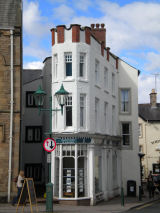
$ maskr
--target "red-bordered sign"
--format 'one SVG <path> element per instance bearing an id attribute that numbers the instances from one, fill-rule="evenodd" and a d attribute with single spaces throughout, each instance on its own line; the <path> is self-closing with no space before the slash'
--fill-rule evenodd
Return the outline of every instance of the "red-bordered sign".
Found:
<path id="1" fill-rule="evenodd" d="M 43 148 L 44 146 L 45 151 L 50 152 L 52 152 L 56 147 L 56 141 L 52 138 L 49 138 L 45 139 L 45 140 L 43 144 Z"/>

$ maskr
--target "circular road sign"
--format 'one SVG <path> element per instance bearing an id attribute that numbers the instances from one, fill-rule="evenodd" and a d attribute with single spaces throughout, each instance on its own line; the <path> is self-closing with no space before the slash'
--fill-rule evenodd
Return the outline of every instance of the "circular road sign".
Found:
<path id="1" fill-rule="evenodd" d="M 45 139 L 45 140 L 43 144 L 43 148 L 44 146 L 45 151 L 50 152 L 52 152 L 56 147 L 56 141 L 52 138 L 49 138 Z"/>

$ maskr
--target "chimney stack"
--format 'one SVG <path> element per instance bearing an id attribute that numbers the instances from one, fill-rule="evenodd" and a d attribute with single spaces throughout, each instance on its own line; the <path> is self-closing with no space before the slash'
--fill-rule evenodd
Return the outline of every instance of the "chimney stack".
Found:
<path id="1" fill-rule="evenodd" d="M 98 24 L 98 22 L 95 26 L 95 24 L 91 24 L 91 32 L 100 42 L 104 42 L 105 48 L 106 46 L 106 33 L 105 24 Z"/>
<path id="2" fill-rule="evenodd" d="M 150 100 L 151 108 L 156 108 L 157 106 L 157 92 L 156 94 L 155 89 L 152 89 L 151 93 L 150 94 Z"/>

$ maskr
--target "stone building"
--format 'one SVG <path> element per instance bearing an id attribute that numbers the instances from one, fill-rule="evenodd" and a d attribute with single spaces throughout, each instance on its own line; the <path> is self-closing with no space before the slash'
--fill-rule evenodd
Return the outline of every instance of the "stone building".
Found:
<path id="1" fill-rule="evenodd" d="M 145 155 L 142 160 L 143 171 L 142 169 L 144 179 L 148 177 L 149 171 L 151 171 L 155 174 L 160 174 L 160 103 L 157 103 L 157 94 L 153 88 L 150 94 L 150 103 L 144 104 L 139 104 L 139 120 L 138 118 L 139 126 L 139 142 L 140 152 L 144 153 Z"/>
<path id="2" fill-rule="evenodd" d="M 18 174 L 19 166 L 19 154 L 20 132 L 20 90 L 21 92 L 20 84 L 21 80 L 22 58 L 22 9 L 21 0 L 1 0 L 0 3 L 0 198 L 6 198 L 8 194 L 8 202 L 10 198 L 16 190 L 15 185 L 12 180 Z"/>
<path id="3" fill-rule="evenodd" d="M 127 192 L 127 185 L 128 181 L 132 181 L 137 185 L 130 188 L 136 195 L 140 182 L 140 173 L 138 151 L 139 151 L 138 138 L 138 77 L 139 71 L 122 60 L 111 52 L 109 47 L 106 47 L 106 30 L 103 24 L 90 25 L 91 27 L 82 27 L 78 24 L 74 24 L 67 28 L 63 24 L 52 29 L 52 92 L 53 108 L 59 108 L 55 95 L 63 82 L 64 87 L 69 93 L 64 110 L 64 115 L 57 111 L 53 115 L 53 126 L 52 131 L 57 143 L 55 151 L 52 154 L 52 181 L 54 184 L 54 196 L 61 202 L 73 202 L 93 205 L 102 199 L 109 199 L 121 193 L 122 186 L 126 196 Z"/>

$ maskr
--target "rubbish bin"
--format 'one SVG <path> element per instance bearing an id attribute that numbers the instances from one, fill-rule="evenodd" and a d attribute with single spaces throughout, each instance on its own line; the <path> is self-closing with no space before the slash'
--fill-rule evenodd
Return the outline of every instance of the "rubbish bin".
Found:
<path id="1" fill-rule="evenodd" d="M 136 196 L 136 181 L 132 180 L 128 180 L 127 183 L 127 196 L 137 197 Z"/>

